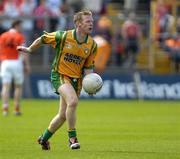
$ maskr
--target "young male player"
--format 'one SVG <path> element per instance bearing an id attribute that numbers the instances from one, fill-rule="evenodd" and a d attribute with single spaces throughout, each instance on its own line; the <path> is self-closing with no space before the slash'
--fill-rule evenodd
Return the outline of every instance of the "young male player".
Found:
<path id="1" fill-rule="evenodd" d="M 38 38 L 28 47 L 19 46 L 17 49 L 24 52 L 30 53 L 32 52 L 43 44 L 50 44 L 56 51 L 54 60 L 52 66 L 51 77 L 51 81 L 56 93 L 61 95 L 59 111 L 55 117 L 53 118 L 48 127 L 43 134 L 38 140 L 41 145 L 43 150 L 49 150 L 50 146 L 48 140 L 63 124 L 67 120 L 68 131 L 69 141 L 69 145 L 71 149 L 79 149 L 80 145 L 77 139 L 76 130 L 76 111 L 80 93 L 82 85 L 82 78 L 83 74 L 87 74 L 93 72 L 94 60 L 97 48 L 97 44 L 96 43 L 89 34 L 92 32 L 93 26 L 93 20 L 92 13 L 87 10 L 78 12 L 74 16 L 74 21 L 75 29 L 66 31 L 58 31 L 50 33 L 45 32 L 42 36 Z"/>

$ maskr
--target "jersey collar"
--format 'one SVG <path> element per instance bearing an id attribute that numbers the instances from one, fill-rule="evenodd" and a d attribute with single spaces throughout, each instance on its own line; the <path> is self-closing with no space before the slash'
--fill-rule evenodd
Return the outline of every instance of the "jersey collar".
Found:
<path id="1" fill-rule="evenodd" d="M 74 29 L 73 32 L 73 37 L 76 41 L 79 45 L 80 44 L 87 43 L 88 39 L 88 35 L 87 34 L 83 42 L 79 42 L 77 38 L 76 31 L 76 29 Z"/>

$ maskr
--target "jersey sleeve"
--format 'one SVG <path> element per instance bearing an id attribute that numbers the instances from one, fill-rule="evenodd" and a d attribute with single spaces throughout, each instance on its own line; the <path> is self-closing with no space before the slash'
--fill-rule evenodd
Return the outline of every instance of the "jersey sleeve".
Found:
<path id="1" fill-rule="evenodd" d="M 41 40 L 43 44 L 51 44 L 54 49 L 56 45 L 56 36 L 57 32 L 55 32 L 49 33 L 44 31 L 44 33 L 41 37 Z"/>
<path id="2" fill-rule="evenodd" d="M 86 60 L 84 65 L 84 69 L 93 69 L 94 67 L 94 59 L 96 55 L 97 51 L 97 44 L 93 39 L 93 43 L 92 48 L 90 54 Z"/>

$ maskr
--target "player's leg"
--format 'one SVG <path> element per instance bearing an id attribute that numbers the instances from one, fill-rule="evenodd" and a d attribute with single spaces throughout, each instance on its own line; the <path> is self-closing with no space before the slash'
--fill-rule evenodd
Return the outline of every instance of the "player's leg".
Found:
<path id="1" fill-rule="evenodd" d="M 49 125 L 48 129 L 46 129 L 44 133 L 43 132 L 42 136 L 40 136 L 38 140 L 39 144 L 41 144 L 43 150 L 48 150 L 50 149 L 50 145 L 48 141 L 52 136 L 64 123 L 66 119 L 65 112 L 66 114 L 66 106 L 67 108 L 65 100 L 64 100 L 62 96 L 60 99 L 59 111 L 57 115 L 53 118 Z"/>
<path id="2" fill-rule="evenodd" d="M 61 95 L 65 100 L 67 104 L 66 115 L 67 122 L 68 126 L 69 129 L 73 129 L 75 128 L 76 118 L 76 109 L 78 101 L 78 98 L 74 89 L 70 83 L 66 83 L 62 85 L 59 89 L 59 91 Z"/>
<path id="3" fill-rule="evenodd" d="M 50 148 L 48 140 L 59 127 L 61 127 L 61 126 L 67 118 L 66 111 L 67 113 L 67 106 L 71 105 L 73 104 L 69 104 L 74 102 L 68 102 L 71 101 L 66 99 L 68 95 L 72 94 L 71 93 L 67 91 L 67 93 L 65 90 L 65 95 L 62 95 L 63 94 L 60 90 L 61 87 L 65 85 L 69 85 L 71 89 L 77 98 L 77 96 L 75 92 L 73 87 L 72 87 L 70 83 L 71 79 L 68 77 L 64 77 L 64 75 L 60 75 L 59 73 L 55 72 L 52 71 L 51 76 L 51 80 L 56 93 L 62 94 L 61 95 L 61 99 L 60 108 L 59 114 L 55 116 L 51 122 L 49 127 L 44 133 L 38 140 L 39 144 L 43 145 L 42 146 L 42 149 L 47 150 L 51 149 Z M 73 134 L 75 134 L 75 126 L 71 126 L 73 127 L 72 130 Z M 68 117 L 68 121 L 70 121 L 69 119 Z M 75 121 L 74 119 L 73 122 Z"/>
<path id="4" fill-rule="evenodd" d="M 12 80 L 12 76 L 11 71 L 9 67 L 9 62 L 7 61 L 3 61 L 1 64 L 1 70 L 2 86 L 1 94 L 2 100 L 2 105 L 3 115 L 8 115 L 8 106 L 9 102 L 8 104 L 10 93 L 10 88 Z"/>
<path id="5" fill-rule="evenodd" d="M 67 106 L 65 101 L 63 97 L 60 97 L 60 103 L 59 110 L 58 114 L 54 117 L 50 123 L 49 127 L 48 128 L 49 131 L 53 133 L 57 131 L 64 123 L 66 120 L 66 110 Z"/>
<path id="6" fill-rule="evenodd" d="M 70 83 L 66 83 L 64 84 L 58 89 L 59 93 L 63 96 L 67 104 L 66 115 L 67 124 L 68 128 L 68 134 L 69 138 L 70 148 L 75 149 L 81 148 L 80 147 L 80 145 L 77 140 L 76 129 L 75 130 L 76 126 L 76 110 L 78 102 L 78 97 L 76 93 L 74 88 L 73 87 Z"/>
<path id="7" fill-rule="evenodd" d="M 20 103 L 22 94 L 22 85 L 21 84 L 17 85 L 19 84 L 15 84 L 14 93 L 14 111 L 15 115 L 21 115 L 20 107 Z"/>
<path id="8" fill-rule="evenodd" d="M 13 75 L 15 88 L 14 89 L 14 111 L 15 115 L 21 115 L 20 106 L 20 104 L 22 96 L 22 88 L 24 80 L 23 64 L 21 64 L 23 63 L 20 60 L 14 61 L 13 65 L 14 64 L 13 68 L 12 66 L 12 73 Z"/>
<path id="9" fill-rule="evenodd" d="M 2 95 L 2 105 L 3 115 L 6 115 L 4 116 L 8 115 L 8 108 L 9 104 L 8 106 L 9 103 L 8 103 L 10 91 L 10 83 L 3 83 L 2 86 L 1 97 Z"/>
<path id="10" fill-rule="evenodd" d="M 65 112 L 66 114 L 66 105 L 65 101 L 61 96 L 60 100 L 59 111 L 57 115 L 52 119 L 47 130 L 45 130 L 45 131 L 41 137 L 41 139 L 45 141 L 49 140 L 50 137 L 63 125 L 66 119 Z"/>

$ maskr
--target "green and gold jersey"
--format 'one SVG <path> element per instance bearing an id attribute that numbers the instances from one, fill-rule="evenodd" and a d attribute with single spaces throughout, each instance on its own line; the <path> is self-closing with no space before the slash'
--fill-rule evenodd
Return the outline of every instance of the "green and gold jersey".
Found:
<path id="1" fill-rule="evenodd" d="M 97 50 L 97 46 L 96 42 L 92 39 L 92 37 L 88 35 L 83 43 L 79 43 L 77 40 L 76 35 L 76 31 L 74 30 L 70 30 L 66 31 L 60 31 L 49 33 L 45 32 L 41 37 L 42 43 L 47 44 L 51 44 L 54 49 L 55 47 L 56 53 L 52 66 L 52 69 L 55 71 L 73 78 L 80 78 L 82 74 L 84 68 L 93 68 L 94 66 L 94 58 L 96 54 Z"/>

